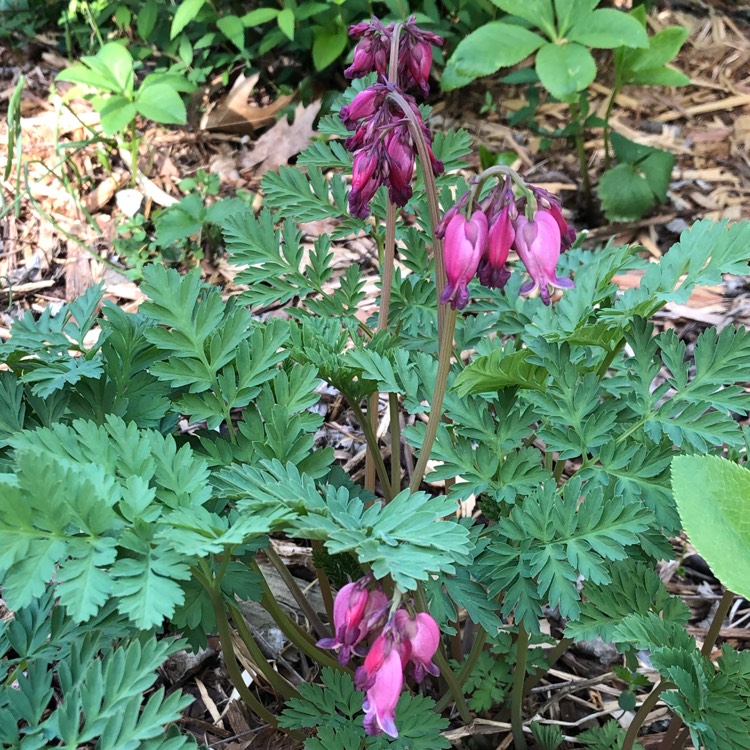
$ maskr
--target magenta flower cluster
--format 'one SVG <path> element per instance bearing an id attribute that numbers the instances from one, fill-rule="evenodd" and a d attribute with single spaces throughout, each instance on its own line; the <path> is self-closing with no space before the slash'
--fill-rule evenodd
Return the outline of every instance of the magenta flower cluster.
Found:
<path id="1" fill-rule="evenodd" d="M 419 89 L 425 97 L 429 92 L 429 75 L 432 64 L 432 46 L 441 47 L 444 42 L 443 38 L 433 33 L 418 28 L 413 15 L 400 28 L 398 63 L 398 81 L 404 90 Z M 369 21 L 350 26 L 349 34 L 352 38 L 360 40 L 355 49 L 352 65 L 344 71 L 346 77 L 352 79 L 362 77 L 376 71 L 380 77 L 388 77 L 390 50 L 395 28 L 394 22 L 386 26 L 380 20 L 374 18 Z"/>
<path id="2" fill-rule="evenodd" d="M 354 216 L 365 219 L 370 213 L 370 202 L 380 185 L 387 185 L 390 201 L 403 207 L 412 195 L 411 182 L 415 165 L 416 148 L 408 119 L 417 123 L 425 142 L 435 176 L 443 171 L 443 164 L 434 157 L 431 148 L 431 132 L 424 122 L 414 97 L 405 91 L 415 88 L 426 94 L 432 58 L 432 44 L 442 44 L 442 39 L 431 33 L 418 29 L 412 18 L 400 28 L 398 60 L 398 81 L 388 81 L 387 74 L 391 43 L 396 25 L 385 26 L 377 19 L 352 26 L 349 33 L 360 41 L 355 49 L 353 64 L 344 72 L 349 78 L 360 77 L 371 72 L 377 72 L 382 80 L 359 93 L 348 106 L 343 106 L 340 113 L 343 124 L 354 133 L 345 142 L 346 148 L 354 154 L 352 186 L 349 196 L 349 211 Z M 410 109 L 408 113 L 403 110 L 404 105 Z"/>
<path id="3" fill-rule="evenodd" d="M 559 199 L 542 188 L 526 185 L 520 198 L 515 196 L 510 178 L 497 186 L 467 215 L 471 192 L 467 193 L 446 212 L 437 229 L 437 235 L 444 239 L 443 253 L 447 282 L 440 301 L 460 310 L 469 302 L 468 284 L 476 275 L 482 285 L 492 288 L 503 288 L 511 276 L 507 263 L 510 251 L 514 248 L 532 279 L 521 287 L 520 294 L 525 296 L 538 291 L 544 304 L 551 304 L 549 287 L 568 289 L 575 287 L 570 279 L 558 277 L 556 271 L 561 252 L 569 248 L 575 239 L 575 232 L 563 216 Z"/>
<path id="4" fill-rule="evenodd" d="M 347 584 L 337 594 L 334 604 L 334 637 L 320 640 L 318 646 L 337 650 L 340 663 L 345 666 L 353 655 L 365 656 L 364 663 L 355 672 L 355 686 L 366 693 L 363 706 L 365 711 L 364 726 L 367 733 L 371 735 L 385 733 L 393 737 L 399 736 L 395 721 L 395 711 L 403 686 L 405 669 L 410 666 L 415 680 L 421 683 L 426 673 L 438 675 L 438 669 L 432 660 L 440 642 L 440 630 L 434 619 L 427 613 L 412 614 L 403 607 L 395 608 L 381 589 L 369 587 L 372 577 L 367 576 L 357 581 Z"/>

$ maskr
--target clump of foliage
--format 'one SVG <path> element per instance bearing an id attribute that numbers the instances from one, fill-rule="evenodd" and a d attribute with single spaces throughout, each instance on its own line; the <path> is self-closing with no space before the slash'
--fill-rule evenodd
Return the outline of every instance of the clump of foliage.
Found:
<path id="1" fill-rule="evenodd" d="M 178 633 L 195 649 L 217 633 L 227 674 L 254 718 L 298 738 L 309 750 L 396 747 L 447 748 L 448 707 L 464 721 L 507 702 L 516 749 L 526 747 L 527 729 L 542 747 L 558 748 L 563 736 L 525 716 L 524 698 L 547 668 L 540 647 L 561 655 L 574 641 L 602 637 L 622 652 L 632 693 L 640 687 L 634 655 L 645 650 L 662 680 L 640 704 L 626 732 L 613 721 L 579 735 L 586 747 L 634 748 L 643 720 L 662 698 L 696 741 L 713 750 L 745 747 L 750 668 L 746 654 L 725 645 L 716 664 L 708 659 L 731 594 L 726 594 L 701 653 L 685 627 L 689 612 L 654 572 L 696 501 L 669 477 L 695 455 L 745 457 L 747 442 L 736 418 L 750 412 L 750 335 L 742 329 L 708 327 L 697 339 L 690 368 L 684 342 L 672 331 L 656 334 L 649 319 L 670 301 L 684 303 L 695 286 L 720 283 L 722 273 L 745 274 L 750 262 L 750 224 L 699 221 L 658 262 L 646 266 L 640 287 L 620 294 L 613 276 L 644 266 L 635 247 L 613 247 L 595 253 L 576 246 L 558 200 L 505 168 L 486 170 L 467 183 L 462 176 L 471 144 L 467 132 L 429 133 L 429 109 L 414 99 L 425 80 L 424 45 L 435 41 L 412 22 L 360 28 L 376 71 L 385 50 L 387 85 L 366 74 L 343 95 L 341 114 L 324 117 L 319 128 L 330 140 L 313 143 L 295 165 L 263 177 L 263 211 L 238 206 L 215 218 L 245 291 L 229 300 L 198 277 L 154 264 L 143 267 L 145 302 L 135 314 L 103 301 L 99 286 L 57 311 L 18 318 L 0 349 L 0 556 L 4 600 L 12 615 L 0 623 L 0 738 L 9 747 L 181 748 L 196 744 L 171 726 L 188 700 L 154 688 L 158 664 L 183 643 L 163 634 Z M 322 384 L 339 391 L 363 431 L 369 465 L 361 485 L 335 465 L 333 450 L 315 440 L 323 418 L 315 409 Z M 239 608 L 248 599 L 261 602 L 290 643 L 322 668 L 310 683 L 299 684 L 266 658 Z M 271 534 L 312 541 L 327 612 L 324 619 L 311 607 L 269 542 Z M 334 280 L 334 248 L 353 235 L 369 236 L 379 251 L 380 297 L 377 314 L 363 317 L 364 279 L 357 263 Z M 313 636 L 280 608 L 257 559 L 261 552 L 278 570 L 308 620 Z M 304 253 L 299 223 L 326 219 L 335 227 Z M 248 688 L 234 648 L 239 637 L 258 668 L 258 679 Z M 388 459 L 375 428 L 380 393 L 389 406 Z M 457 505 L 473 494 L 485 512 L 481 518 L 457 518 Z M 541 621 L 552 610 L 564 625 L 563 638 L 543 637 Z M 725 503 L 720 533 L 744 539 Z M 713 489 L 744 486 L 733 471 L 706 467 L 723 473 Z M 401 468 L 404 446 L 418 458 L 406 482 Z M 448 480 L 442 493 L 427 492 L 424 478 Z M 259 314 L 282 303 L 290 314 L 282 319 Z M 427 415 L 401 433 L 401 416 Z M 326 570 L 339 579 L 336 600 Z M 355 677 L 341 661 L 361 665 Z M 678 726 L 669 747 L 681 747 Z"/>

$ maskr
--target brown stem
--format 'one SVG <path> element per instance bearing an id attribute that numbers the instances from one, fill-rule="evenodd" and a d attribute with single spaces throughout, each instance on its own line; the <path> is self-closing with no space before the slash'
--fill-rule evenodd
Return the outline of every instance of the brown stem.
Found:
<path id="1" fill-rule="evenodd" d="M 334 601 L 330 581 L 326 573 L 322 568 L 315 566 L 316 574 L 318 578 L 321 593 L 330 625 L 333 629 L 333 607 Z M 312 550 L 321 554 L 323 550 L 323 544 L 318 540 L 312 540 Z"/>
<path id="2" fill-rule="evenodd" d="M 270 541 L 264 551 L 269 560 L 277 571 L 297 603 L 319 638 L 325 637 L 329 635 L 329 629 L 323 624 L 312 606 L 298 586 L 291 573 L 274 549 Z"/>
<path id="3" fill-rule="evenodd" d="M 381 454 L 377 447 L 377 436 L 367 416 L 363 414 L 355 399 L 343 393 L 348 402 L 364 433 L 367 443 L 371 450 L 377 473 L 382 485 L 384 494 L 386 501 L 390 501 L 393 496 L 387 471 Z"/>
<path id="4" fill-rule="evenodd" d="M 413 493 L 417 491 L 424 476 L 426 468 L 437 433 L 438 427 L 442 417 L 442 408 L 451 362 L 452 343 L 457 314 L 455 310 L 451 310 L 440 343 L 438 358 L 438 368 L 427 426 L 418 461 L 409 488 Z"/>
<path id="5" fill-rule="evenodd" d="M 401 441 L 399 401 L 398 394 L 389 392 L 390 431 L 391 437 L 391 489 L 395 496 L 401 490 Z"/>

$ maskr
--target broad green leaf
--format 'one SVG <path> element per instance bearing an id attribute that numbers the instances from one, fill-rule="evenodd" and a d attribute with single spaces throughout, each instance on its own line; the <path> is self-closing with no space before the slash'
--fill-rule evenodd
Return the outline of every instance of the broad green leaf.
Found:
<path id="1" fill-rule="evenodd" d="M 159 8 L 157 0 L 147 0 L 140 9 L 138 14 L 136 23 L 138 35 L 144 40 L 148 40 L 155 26 Z"/>
<path id="2" fill-rule="evenodd" d="M 649 43 L 645 29 L 636 19 L 624 12 L 609 8 L 596 10 L 574 25 L 566 35 L 570 40 L 592 48 L 603 48 L 610 49 L 618 47 L 639 48 L 647 48 Z"/>
<path id="3" fill-rule="evenodd" d="M 644 68 L 636 72 L 629 76 L 628 82 L 633 84 L 640 85 L 679 86 L 685 86 L 690 84 L 691 80 L 689 76 L 674 68 L 666 66 L 651 68 Z"/>
<path id="4" fill-rule="evenodd" d="M 528 363 L 530 352 L 526 350 L 511 352 L 496 350 L 490 354 L 481 356 L 472 361 L 456 378 L 454 388 L 462 397 L 471 393 L 482 393 L 495 392 L 513 386 L 539 390 L 543 389 L 548 379 L 548 373 L 543 366 Z"/>
<path id="5" fill-rule="evenodd" d="M 135 104 L 125 97 L 120 95 L 113 95 L 108 98 L 97 107 L 101 117 L 101 121 L 102 131 L 107 135 L 114 135 L 124 130 L 133 120 L 137 113 L 137 108 Z"/>
<path id="6" fill-rule="evenodd" d="M 475 78 L 495 73 L 499 68 L 516 64 L 540 48 L 544 43 L 544 38 L 520 26 L 499 22 L 492 22 L 481 27 L 464 38 L 456 48 L 448 62 L 447 69 L 455 70 L 458 77 L 462 80 L 468 77 Z M 447 88 L 444 80 L 443 87 Z"/>
<path id="7" fill-rule="evenodd" d="M 222 33 L 241 51 L 245 49 L 245 29 L 246 27 L 241 18 L 235 15 L 230 14 L 222 17 L 217 20 L 217 26 Z"/>
<path id="8" fill-rule="evenodd" d="M 166 83 L 156 83 L 142 88 L 137 92 L 135 104 L 140 114 L 148 119 L 161 124 L 185 124 L 187 117 L 186 108 L 178 92 Z"/>
<path id="9" fill-rule="evenodd" d="M 637 168 L 630 164 L 622 163 L 606 171 L 601 177 L 598 189 L 598 193 L 602 203 L 602 208 L 608 218 L 612 221 L 626 221 L 638 219 L 645 215 L 655 204 L 656 198 L 645 177 Z"/>
<path id="10" fill-rule="evenodd" d="M 555 14 L 557 21 L 557 32 L 561 37 L 565 37 L 569 29 L 574 25 L 590 17 L 593 10 L 598 5 L 600 0 L 554 0 Z"/>
<path id="11" fill-rule="evenodd" d="M 281 31 L 290 41 L 294 41 L 295 31 L 295 18 L 294 11 L 290 8 L 285 8 L 279 12 L 276 18 L 278 26 Z"/>
<path id="12" fill-rule="evenodd" d="M 563 45 L 547 44 L 540 49 L 536 57 L 536 71 L 541 82 L 553 96 L 563 101 L 571 101 L 576 98 L 577 93 L 587 88 L 594 80 L 596 76 L 596 64 L 589 50 L 580 44 L 572 42 Z"/>
<path id="13" fill-rule="evenodd" d="M 181 0 L 171 24 L 170 33 L 170 39 L 174 40 L 186 26 L 195 19 L 207 0 Z"/>
<path id="14" fill-rule="evenodd" d="M 730 589 L 743 596 L 750 597 L 750 470 L 717 456 L 677 456 L 672 463 L 672 486 L 682 522 L 692 544 L 705 559 L 716 576 Z"/>
<path id="15" fill-rule="evenodd" d="M 278 8 L 262 7 L 249 12 L 240 18 L 242 22 L 246 27 L 254 27 L 274 19 L 280 14 Z"/>
<path id="16" fill-rule="evenodd" d="M 343 52 L 347 45 L 348 35 L 346 30 L 343 26 L 339 26 L 333 29 L 322 27 L 316 28 L 312 51 L 313 60 L 316 70 L 321 71 L 336 60 Z"/>
<path id="17" fill-rule="evenodd" d="M 98 64 L 109 73 L 112 79 L 119 88 L 119 93 L 127 95 L 133 92 L 133 58 L 125 45 L 118 42 L 111 42 L 104 45 L 95 56 Z M 83 57 L 84 62 L 90 59 Z"/>
<path id="18" fill-rule="evenodd" d="M 528 21 L 531 25 L 544 31 L 550 39 L 555 39 L 555 15 L 552 0 L 491 0 L 495 5 L 505 12 Z"/>
<path id="19" fill-rule="evenodd" d="M 663 66 L 672 61 L 677 55 L 688 36 L 689 31 L 686 27 L 674 26 L 663 29 L 649 38 L 648 49 L 623 50 L 622 55 L 626 70 L 634 73 Z M 630 83 L 631 77 L 627 74 L 625 81 Z"/>

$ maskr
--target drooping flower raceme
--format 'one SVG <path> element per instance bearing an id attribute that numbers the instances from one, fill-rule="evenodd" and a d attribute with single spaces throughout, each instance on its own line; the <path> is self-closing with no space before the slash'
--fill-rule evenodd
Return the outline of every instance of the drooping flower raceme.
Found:
<path id="1" fill-rule="evenodd" d="M 507 263 L 510 251 L 514 248 L 532 279 L 518 290 L 524 296 L 538 291 L 544 305 L 551 302 L 550 288 L 569 289 L 575 287 L 572 280 L 558 277 L 556 270 L 561 252 L 569 248 L 575 240 L 575 232 L 565 219 L 558 198 L 544 189 L 523 183 L 516 177 L 523 195 L 516 197 L 510 176 L 505 181 L 491 189 L 468 219 L 466 214 L 472 192 L 467 192 L 446 212 L 436 229 L 436 235 L 443 240 L 443 256 L 447 282 L 440 301 L 457 309 L 463 308 L 469 301 L 468 284 L 476 273 L 481 284 L 489 288 L 504 288 L 512 274 Z"/>
<path id="2" fill-rule="evenodd" d="M 442 44 L 442 39 L 434 34 L 420 30 L 411 17 L 401 28 L 398 58 L 398 81 L 388 81 L 387 76 L 388 61 L 395 25 L 385 26 L 377 19 L 352 26 L 349 33 L 360 41 L 355 50 L 353 63 L 344 73 L 350 77 L 360 77 L 372 72 L 378 72 L 380 81 L 359 92 L 348 106 L 342 107 L 340 113 L 343 124 L 354 134 L 345 140 L 345 147 L 354 154 L 352 188 L 349 195 L 350 214 L 365 219 L 370 213 L 370 202 L 381 185 L 387 186 L 390 200 L 398 206 L 404 206 L 413 194 L 411 184 L 417 150 L 410 121 L 415 124 L 425 143 L 434 175 L 441 174 L 444 165 L 432 153 L 432 137 L 413 96 L 405 92 L 410 89 L 418 89 L 426 95 L 432 57 L 431 44 Z"/>
<path id="3" fill-rule="evenodd" d="M 429 613 L 420 612 L 412 614 L 403 607 L 396 607 L 378 587 L 369 588 L 373 577 L 369 575 L 357 581 L 347 584 L 338 592 L 334 604 L 334 637 L 320 640 L 317 646 L 339 650 L 339 660 L 344 666 L 353 655 L 365 655 L 364 663 L 355 672 L 355 686 L 366 693 L 363 703 L 365 731 L 369 734 L 385 733 L 393 737 L 399 736 L 395 721 L 395 712 L 404 682 L 404 671 L 410 665 L 415 680 L 420 683 L 427 673 L 438 676 L 439 670 L 432 660 L 440 644 L 440 629 Z M 363 647 L 367 641 L 370 647 Z"/>

